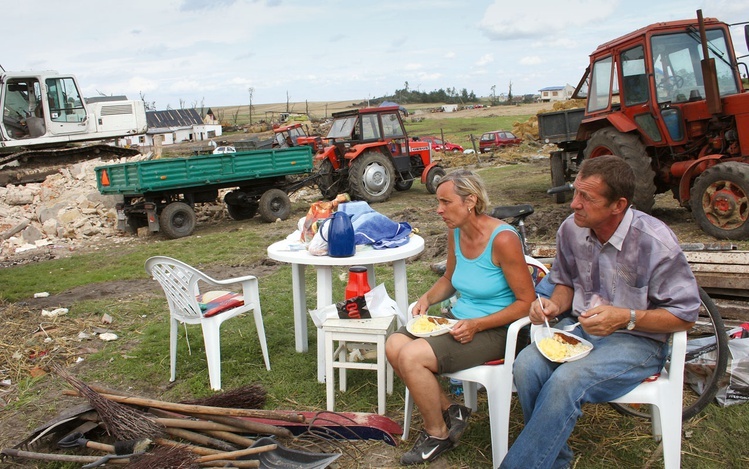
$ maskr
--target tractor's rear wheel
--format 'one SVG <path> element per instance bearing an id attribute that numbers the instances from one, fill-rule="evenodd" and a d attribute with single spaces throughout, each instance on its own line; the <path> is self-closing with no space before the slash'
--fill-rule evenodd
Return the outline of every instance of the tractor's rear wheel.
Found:
<path id="1" fill-rule="evenodd" d="M 343 192 L 342 188 L 344 185 L 340 177 L 336 173 L 333 165 L 330 160 L 326 159 L 321 164 L 318 172 L 319 176 L 317 185 L 324 199 L 333 200 L 339 193 Z"/>
<path id="2" fill-rule="evenodd" d="M 446 175 L 446 171 L 442 167 L 438 166 L 433 166 L 428 172 L 426 178 L 425 184 L 427 189 L 430 194 L 435 194 L 441 180 Z"/>
<path id="3" fill-rule="evenodd" d="M 635 179 L 635 194 L 632 202 L 637 209 L 647 213 L 651 212 L 655 201 L 654 197 L 656 192 L 655 181 L 655 173 L 651 165 L 651 158 L 647 153 L 645 147 L 637 135 L 622 133 L 608 126 L 595 132 L 588 141 L 584 153 L 585 159 L 606 155 L 615 155 L 626 161 L 634 171 Z"/>
<path id="4" fill-rule="evenodd" d="M 720 239 L 747 239 L 749 235 L 749 164 L 737 162 L 727 162 L 718 164 L 706 170 L 696 180 L 690 193 L 692 211 L 696 222 L 705 233 Z"/>
<path id="5" fill-rule="evenodd" d="M 395 190 L 400 191 L 406 191 L 410 189 L 412 187 L 413 183 L 413 179 L 405 180 L 400 179 L 395 182 L 395 187 L 394 185 Z"/>
<path id="6" fill-rule="evenodd" d="M 349 175 L 349 187 L 353 198 L 357 199 L 364 200 L 370 203 L 382 202 L 388 200 L 394 189 L 395 181 L 395 172 L 393 164 L 388 157 L 381 153 L 372 151 L 368 151 L 355 158 L 350 164 Z"/>
<path id="7" fill-rule="evenodd" d="M 160 229 L 168 239 L 175 239 L 188 236 L 193 232 L 196 225 L 196 216 L 192 207 L 186 203 L 180 202 L 173 202 L 164 207 L 159 216 Z"/>

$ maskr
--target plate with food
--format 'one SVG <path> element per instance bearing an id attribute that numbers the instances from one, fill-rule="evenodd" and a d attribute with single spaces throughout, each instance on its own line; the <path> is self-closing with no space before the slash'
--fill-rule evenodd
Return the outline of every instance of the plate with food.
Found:
<path id="1" fill-rule="evenodd" d="M 411 318 L 407 324 L 407 331 L 418 337 L 428 337 L 435 336 L 447 333 L 447 332 L 459 321 L 438 316 L 421 315 Z"/>
<path id="2" fill-rule="evenodd" d="M 546 327 L 539 327 L 535 333 L 534 340 L 537 348 L 546 358 L 553 362 L 562 363 L 580 359 L 588 355 L 594 346 L 589 341 L 568 332 L 553 328 L 550 336 Z"/>

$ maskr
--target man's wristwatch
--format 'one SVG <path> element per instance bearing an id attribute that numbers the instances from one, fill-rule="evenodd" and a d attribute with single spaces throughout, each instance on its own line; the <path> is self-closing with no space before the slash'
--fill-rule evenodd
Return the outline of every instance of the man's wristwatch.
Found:
<path id="1" fill-rule="evenodd" d="M 632 330 L 635 328 L 636 318 L 636 314 L 634 309 L 630 309 L 630 319 L 626 327 L 627 330 Z"/>

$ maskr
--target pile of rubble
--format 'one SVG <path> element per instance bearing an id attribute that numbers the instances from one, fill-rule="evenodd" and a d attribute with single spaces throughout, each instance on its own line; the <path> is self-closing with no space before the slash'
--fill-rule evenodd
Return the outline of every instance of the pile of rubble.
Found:
<path id="1" fill-rule="evenodd" d="M 116 217 L 115 204 L 122 199 L 117 196 L 99 194 L 94 167 L 136 161 L 150 158 L 150 154 L 112 160 L 93 159 L 69 166 L 46 178 L 44 182 L 24 185 L 0 187 L 0 260 L 5 260 L 20 254 L 33 254 L 45 251 L 72 251 L 84 246 L 101 244 L 104 240 L 108 243 L 126 243 L 138 238 L 116 230 Z M 229 217 L 221 201 L 226 190 L 221 190 L 216 204 L 197 204 L 195 209 L 198 224 L 221 221 Z M 307 187 L 289 195 L 293 203 L 299 200 L 317 200 L 321 194 L 316 189 Z M 140 237 L 152 235 L 145 227 L 137 233 Z"/>
<path id="2" fill-rule="evenodd" d="M 103 195 L 97 190 L 94 167 L 106 164 L 147 158 L 141 155 L 132 158 L 104 162 L 100 159 L 90 160 L 63 168 L 56 174 L 47 177 L 44 182 L 24 185 L 0 187 L 0 257 L 5 257 L 49 246 L 61 246 L 74 249 L 87 242 L 110 238 L 116 235 L 116 213 L 114 207 L 118 200 L 116 197 Z"/>

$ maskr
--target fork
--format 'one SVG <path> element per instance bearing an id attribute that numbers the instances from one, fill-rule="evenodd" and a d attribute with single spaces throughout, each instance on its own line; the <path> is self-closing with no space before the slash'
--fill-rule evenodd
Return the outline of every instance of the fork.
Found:
<path id="1" fill-rule="evenodd" d="M 544 313 L 544 321 L 550 338 L 553 336 L 548 320 L 545 314 Z M 541 300 L 540 294 L 537 293 L 537 297 L 541 311 L 545 313 L 545 309 Z"/>
<path id="2" fill-rule="evenodd" d="M 561 330 L 566 332 L 570 332 L 575 329 L 579 324 L 580 326 L 580 322 L 579 321 L 569 326 L 564 326 Z"/>

